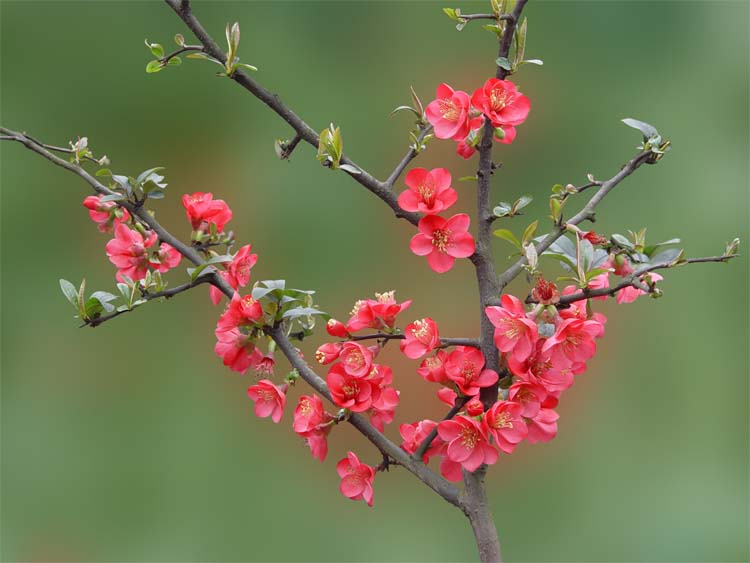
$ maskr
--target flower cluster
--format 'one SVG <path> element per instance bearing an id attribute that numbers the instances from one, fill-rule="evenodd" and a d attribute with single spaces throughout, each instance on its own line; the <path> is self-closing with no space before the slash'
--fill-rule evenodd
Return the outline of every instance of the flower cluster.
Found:
<path id="1" fill-rule="evenodd" d="M 180 264 L 182 256 L 175 248 L 164 242 L 156 246 L 158 238 L 155 232 L 147 229 L 140 223 L 135 221 L 128 211 L 113 201 L 102 201 L 104 195 L 87 196 L 81 204 L 88 209 L 90 218 L 96 223 L 99 231 L 105 233 L 114 232 L 114 237 L 106 245 L 106 253 L 109 259 L 117 268 L 116 278 L 120 283 L 127 280 L 138 281 L 145 278 L 149 269 L 163 274 Z M 132 229 L 127 224 L 132 224 Z"/>
<path id="2" fill-rule="evenodd" d="M 481 464 L 493 464 L 498 460 L 499 452 L 510 454 L 521 441 L 527 440 L 531 443 L 549 441 L 556 435 L 558 415 L 555 411 L 561 393 L 572 385 L 574 376 L 583 373 L 596 350 L 595 340 L 603 336 L 606 319 L 600 314 L 588 314 L 586 305 L 557 309 L 552 303 L 559 301 L 559 292 L 554 284 L 541 279 L 534 291 L 545 299 L 527 311 L 523 303 L 513 295 L 502 295 L 500 306 L 486 307 L 486 314 L 495 328 L 494 342 L 509 373 L 504 379 L 499 397 L 488 409 L 479 398 L 480 390 L 498 384 L 499 374 L 485 367 L 485 359 L 479 349 L 466 346 L 457 346 L 449 353 L 441 349 L 423 359 L 417 371 L 426 381 L 443 385 L 438 397 L 450 405 L 463 404 L 463 410 L 454 418 L 437 423 L 427 420 L 400 426 L 403 450 L 413 454 L 433 429 L 437 428 L 437 436 L 424 453 L 424 462 L 435 456 L 441 458 L 440 470 L 446 479 L 457 481 L 462 477 L 461 468 L 474 472 Z M 415 327 L 418 334 L 437 336 L 437 328 L 423 321 Z M 432 339 L 408 357 L 419 358 L 438 347 Z M 415 337 L 410 337 L 408 326 L 405 342 L 419 342 Z M 566 294 L 575 289 L 571 286 L 562 292 Z M 405 354 L 411 344 L 405 344 L 403 349 Z"/>
<path id="3" fill-rule="evenodd" d="M 525 121 L 530 110 L 530 100 L 520 92 L 512 81 L 490 78 L 469 97 L 468 93 L 454 90 L 448 84 L 441 84 L 436 91 L 436 98 L 425 108 L 425 115 L 434 128 L 435 136 L 440 139 L 451 139 L 457 142 L 457 153 L 464 158 L 469 158 L 475 153 L 480 137 L 479 131 L 487 121 L 495 128 L 494 137 L 496 141 L 506 144 L 512 143 L 516 136 L 516 127 Z"/>

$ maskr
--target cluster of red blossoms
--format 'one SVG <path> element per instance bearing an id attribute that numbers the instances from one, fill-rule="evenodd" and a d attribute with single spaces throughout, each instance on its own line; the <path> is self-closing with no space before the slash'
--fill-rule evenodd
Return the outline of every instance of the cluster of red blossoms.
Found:
<path id="1" fill-rule="evenodd" d="M 491 78 L 470 97 L 466 92 L 454 90 L 446 84 L 442 84 L 437 88 L 436 97 L 425 109 L 425 115 L 434 128 L 435 136 L 441 139 L 452 139 L 458 142 L 457 153 L 466 159 L 472 156 L 481 137 L 480 130 L 488 120 L 495 129 L 494 139 L 502 143 L 511 143 L 516 135 L 515 127 L 525 121 L 530 109 L 529 99 L 520 93 L 513 82 Z M 446 219 L 438 214 L 453 206 L 457 199 L 457 193 L 451 186 L 451 175 L 445 168 L 430 169 L 414 168 L 406 175 L 405 182 L 409 189 L 399 194 L 398 203 L 403 210 L 426 214 L 418 223 L 418 233 L 411 239 L 410 248 L 417 256 L 427 256 L 429 266 L 437 273 L 447 272 L 453 267 L 456 258 L 467 258 L 475 252 L 475 242 L 468 230 L 471 218 L 465 214 L 458 214 Z"/>
<path id="2" fill-rule="evenodd" d="M 143 280 L 149 270 L 165 273 L 179 265 L 182 255 L 169 244 L 162 242 L 159 246 L 155 246 L 158 241 L 156 233 L 147 229 L 140 223 L 134 221 L 128 211 L 112 201 L 102 201 L 103 195 L 85 197 L 83 204 L 89 211 L 90 218 L 96 223 L 100 232 L 108 233 L 114 231 L 114 237 L 106 245 L 106 253 L 109 259 L 117 268 L 116 280 L 123 282 L 128 278 L 133 281 Z M 134 228 L 128 227 L 129 222 Z"/>

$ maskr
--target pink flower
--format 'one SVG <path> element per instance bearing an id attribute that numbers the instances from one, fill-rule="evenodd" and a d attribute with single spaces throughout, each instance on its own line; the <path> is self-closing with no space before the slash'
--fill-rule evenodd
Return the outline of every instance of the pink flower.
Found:
<path id="1" fill-rule="evenodd" d="M 339 358 L 342 364 L 344 370 L 349 376 L 360 378 L 367 376 L 372 368 L 373 354 L 369 349 L 356 342 L 345 342 L 342 346 Z"/>
<path id="2" fill-rule="evenodd" d="M 242 297 L 236 292 L 232 298 L 227 308 L 218 321 L 216 331 L 228 330 L 240 326 L 253 325 L 264 316 L 261 304 L 250 295 Z"/>
<path id="3" fill-rule="evenodd" d="M 95 196 L 89 196 L 84 199 L 82 203 L 89 211 L 89 215 L 92 220 L 97 223 L 97 227 L 100 232 L 111 232 L 113 228 L 113 224 L 123 223 L 129 221 L 130 216 L 127 210 L 119 206 L 114 201 L 100 202 L 104 195 L 97 195 Z"/>
<path id="4" fill-rule="evenodd" d="M 537 383 L 520 381 L 513 384 L 509 389 L 508 398 L 521 406 L 521 415 L 526 418 L 533 418 L 538 414 L 542 404 L 546 400 L 549 395 L 548 391 L 541 385 Z"/>
<path id="5" fill-rule="evenodd" d="M 227 271 L 219 272 L 219 275 L 235 290 L 247 286 L 251 278 L 251 269 L 256 263 L 258 258 L 257 254 L 251 254 L 252 245 L 245 245 L 239 249 L 227 267 Z M 212 285 L 210 288 L 210 298 L 214 305 L 218 304 L 224 294 L 216 287 Z"/>
<path id="6" fill-rule="evenodd" d="M 601 266 L 604 268 L 611 268 L 615 275 L 622 277 L 628 276 L 633 273 L 633 269 L 625 255 L 621 254 L 617 254 L 615 255 L 610 255 L 609 259 Z"/>
<path id="7" fill-rule="evenodd" d="M 401 208 L 407 211 L 429 214 L 436 214 L 449 208 L 458 200 L 457 192 L 451 186 L 451 176 L 448 170 L 441 168 L 437 168 L 430 170 L 423 168 L 414 168 L 407 173 L 404 183 L 410 188 L 399 195 L 398 202 Z"/>
<path id="8" fill-rule="evenodd" d="M 440 340 L 438 328 L 435 322 L 430 318 L 423 318 L 407 325 L 404 331 L 405 339 L 401 341 L 400 348 L 402 353 L 411 359 L 417 359 L 422 357 L 430 352 L 440 344 Z"/>
<path id="9" fill-rule="evenodd" d="M 240 332 L 238 328 L 234 327 L 226 330 L 221 330 L 217 329 L 215 333 L 217 340 L 214 350 L 217 355 L 222 357 L 224 365 L 229 367 L 232 370 L 244 374 L 261 353 L 257 348 L 249 336 Z"/>
<path id="10" fill-rule="evenodd" d="M 449 355 L 445 365 L 445 371 L 448 378 L 455 383 L 463 394 L 469 396 L 477 395 L 482 388 L 491 386 L 498 381 L 498 375 L 495 371 L 488 369 L 483 370 L 485 359 L 480 350 L 473 347 L 459 346 Z"/>
<path id="11" fill-rule="evenodd" d="M 458 415 L 453 419 L 440 422 L 438 426 L 438 433 L 441 439 L 448 443 L 445 454 L 448 459 L 461 465 L 464 469 L 473 472 L 482 464 L 494 464 L 498 458 L 498 452 L 489 442 L 489 438 L 486 430 L 478 421 L 462 415 Z"/>
<path id="12" fill-rule="evenodd" d="M 543 344 L 542 353 L 549 353 L 550 360 L 555 367 L 562 368 L 581 362 L 585 362 L 595 355 L 596 349 L 594 338 L 600 336 L 602 329 L 600 323 L 594 320 L 583 320 L 578 318 L 564 319 L 552 337 L 548 338 Z"/>
<path id="13" fill-rule="evenodd" d="M 483 422 L 488 433 L 493 437 L 498 448 L 504 452 L 509 454 L 513 452 L 517 444 L 526 438 L 528 434 L 527 426 L 522 418 L 523 406 L 518 403 L 510 401 L 498 401 L 484 414 Z"/>
<path id="14" fill-rule="evenodd" d="M 173 247 L 166 243 L 161 243 L 158 251 L 149 260 L 149 265 L 154 269 L 162 273 L 166 273 L 171 269 L 177 267 L 181 261 L 182 255 Z"/>
<path id="15" fill-rule="evenodd" d="M 247 389 L 249 398 L 255 402 L 255 412 L 256 416 L 263 418 L 270 416 L 274 423 L 278 423 L 282 417 L 286 401 L 285 393 L 288 387 L 287 385 L 277 386 L 267 379 L 263 379 L 256 384 Z"/>
<path id="16" fill-rule="evenodd" d="M 455 91 L 448 85 L 443 83 L 436 89 L 436 99 L 429 103 L 425 109 L 427 120 L 433 125 L 435 136 L 440 139 L 453 139 L 458 140 L 466 137 L 470 129 L 470 99 L 467 93 L 462 91 Z"/>
<path id="17" fill-rule="evenodd" d="M 418 448 L 431 432 L 431 431 L 437 427 L 437 423 L 430 420 L 422 420 L 422 421 L 410 424 L 400 424 L 399 431 L 403 441 L 400 447 L 410 454 L 414 454 Z M 437 454 L 442 444 L 437 435 L 425 453 L 422 459 L 424 463 L 428 462 L 429 458 Z"/>
<path id="18" fill-rule="evenodd" d="M 349 451 L 346 458 L 344 458 L 337 463 L 337 474 L 341 477 L 340 490 L 343 495 L 353 500 L 365 500 L 369 507 L 373 505 L 373 488 L 372 486 L 375 475 L 375 471 L 373 467 L 360 462 L 359 458 L 353 452 Z"/>
<path id="19" fill-rule="evenodd" d="M 629 286 L 624 288 L 617 292 L 617 296 L 616 299 L 618 304 L 627 303 L 632 303 L 639 297 L 646 294 L 646 292 L 636 287 Z M 661 275 L 652 272 L 641 277 L 641 283 L 646 283 L 644 279 L 646 276 L 650 276 L 651 282 L 657 282 L 664 279 Z"/>
<path id="20" fill-rule="evenodd" d="M 347 408 L 353 412 L 362 412 L 368 410 L 372 405 L 372 397 L 373 391 L 371 382 L 365 379 L 352 376 L 346 373 L 345 369 L 341 363 L 335 363 L 330 369 L 327 376 L 327 383 L 334 403 L 343 408 Z"/>
<path id="21" fill-rule="evenodd" d="M 327 436 L 331 428 L 329 423 L 334 417 L 325 411 L 321 399 L 316 395 L 308 396 L 304 395 L 299 398 L 298 404 L 294 411 L 294 417 L 293 428 L 296 433 L 304 438 L 314 458 L 324 461 L 328 451 Z"/>
<path id="22" fill-rule="evenodd" d="M 486 313 L 490 321 L 495 327 L 494 340 L 498 350 L 504 353 L 508 353 L 517 361 L 524 361 L 532 352 L 538 337 L 537 325 L 527 317 L 524 307 L 519 299 L 506 293 L 501 298 L 501 306 L 490 306 L 486 308 Z"/>
<path id="23" fill-rule="evenodd" d="M 224 226 L 232 219 L 232 212 L 224 200 L 213 200 L 213 193 L 209 193 L 195 192 L 197 193 L 183 195 L 182 202 L 186 210 L 187 219 L 191 222 L 192 229 L 208 232 L 210 228 L 210 224 L 214 224 L 218 233 L 223 232 Z"/>
<path id="24" fill-rule="evenodd" d="M 475 91 L 472 97 L 472 105 L 482 111 L 495 127 L 519 125 L 525 121 L 530 109 L 530 103 L 528 98 L 517 91 L 516 85 L 512 81 L 490 78 L 485 83 L 483 87 Z"/>
<path id="25" fill-rule="evenodd" d="M 605 272 L 592 278 L 588 283 L 588 288 L 593 290 L 604 289 L 609 287 L 609 272 Z M 596 300 L 602 301 L 607 299 L 606 295 L 597 296 L 592 298 Z"/>
<path id="26" fill-rule="evenodd" d="M 573 383 L 575 371 L 572 364 L 566 361 L 561 364 L 554 364 L 551 359 L 551 353 L 543 350 L 544 341 L 540 340 L 535 347 L 534 352 L 524 362 L 518 362 L 512 357 L 508 357 L 508 366 L 511 372 L 523 381 L 542 385 L 548 392 L 558 392 L 569 388 Z M 575 367 L 580 367 L 577 363 Z"/>
<path id="27" fill-rule="evenodd" d="M 428 382 L 446 383 L 448 381 L 444 365 L 448 355 L 444 350 L 438 350 L 434 355 L 426 357 L 422 362 L 416 372 Z"/>
<path id="28" fill-rule="evenodd" d="M 475 242 L 468 230 L 470 219 L 467 214 L 457 214 L 447 220 L 437 215 L 428 215 L 422 218 L 418 224 L 419 233 L 411 239 L 410 247 L 413 253 L 419 256 L 427 256 L 428 263 L 435 272 L 442 273 L 449 271 L 453 266 L 456 258 L 465 258 L 471 256 L 475 250 Z"/>
<path id="29" fill-rule="evenodd" d="M 446 387 L 438 389 L 437 393 L 438 399 L 452 408 L 455 406 L 457 397 L 458 397 L 457 393 L 451 389 Z"/>
<path id="30" fill-rule="evenodd" d="M 550 408 L 542 408 L 535 417 L 526 420 L 528 431 L 528 442 L 533 444 L 539 442 L 547 442 L 553 439 L 557 433 L 557 421 L 559 417 L 558 413 Z"/>
<path id="31" fill-rule="evenodd" d="M 358 300 L 350 314 L 350 318 L 346 325 L 345 330 L 349 332 L 356 332 L 365 328 L 382 329 L 387 327 L 393 329 L 397 315 L 402 312 L 410 306 L 411 299 L 399 304 L 395 299 L 395 291 L 389 291 L 381 294 L 376 292 L 375 299 Z"/>
<path id="32" fill-rule="evenodd" d="M 326 365 L 338 359 L 342 349 L 342 344 L 337 342 L 335 343 L 325 343 L 318 348 L 315 354 L 316 361 L 322 365 Z"/>
<path id="33" fill-rule="evenodd" d="M 123 281 L 122 276 L 127 276 L 135 281 L 143 279 L 146 275 L 149 265 L 149 257 L 146 249 L 154 245 L 157 241 L 157 234 L 150 231 L 145 239 L 139 232 L 131 229 L 119 222 L 115 227 L 115 238 L 109 241 L 106 246 L 106 252 L 109 259 L 118 269 L 117 276 L 118 281 Z"/>

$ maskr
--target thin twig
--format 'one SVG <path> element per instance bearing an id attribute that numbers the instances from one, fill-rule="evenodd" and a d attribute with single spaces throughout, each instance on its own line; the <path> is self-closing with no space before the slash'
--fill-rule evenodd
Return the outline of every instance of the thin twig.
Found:
<path id="1" fill-rule="evenodd" d="M 398 334 L 382 332 L 378 332 L 364 335 L 351 336 L 342 342 L 351 341 L 356 342 L 370 340 L 402 340 L 406 338 L 404 334 Z M 440 348 L 454 346 L 465 346 L 479 348 L 479 339 L 473 338 L 440 338 L 441 343 Z"/>

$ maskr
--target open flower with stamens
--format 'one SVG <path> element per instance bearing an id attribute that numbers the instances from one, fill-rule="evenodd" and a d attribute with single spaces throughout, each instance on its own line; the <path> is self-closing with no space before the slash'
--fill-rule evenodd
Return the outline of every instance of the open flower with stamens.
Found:
<path id="1" fill-rule="evenodd" d="M 402 353 L 411 359 L 417 359 L 422 357 L 430 352 L 440 344 L 440 340 L 438 328 L 434 320 L 428 317 L 413 322 L 407 325 L 404 331 L 405 338 L 401 341 L 400 346 Z"/>
<path id="2" fill-rule="evenodd" d="M 375 472 L 374 468 L 366 464 L 360 462 L 359 458 L 353 452 L 349 451 L 346 458 L 344 458 L 338 462 L 336 467 L 338 475 L 341 479 L 340 490 L 343 495 L 353 500 L 364 500 L 369 506 L 373 506 L 373 489 L 372 485 L 375 477 Z"/>
<path id="3" fill-rule="evenodd" d="M 217 341 L 214 350 L 216 354 L 222 358 L 224 365 L 228 367 L 233 371 L 243 374 L 257 361 L 257 356 L 262 354 L 257 348 L 251 338 L 247 335 L 243 333 L 236 327 L 231 327 L 224 330 L 216 329 L 215 334 Z"/>
<path id="4" fill-rule="evenodd" d="M 109 259 L 118 269 L 116 276 L 118 281 L 123 282 L 122 276 L 126 276 L 135 281 L 143 279 L 149 268 L 149 258 L 147 250 L 157 242 L 157 236 L 155 232 L 148 232 L 145 238 L 141 233 L 128 227 L 122 223 L 118 223 L 115 227 L 115 237 L 106 243 L 106 253 Z"/>
<path id="5" fill-rule="evenodd" d="M 487 431 L 494 439 L 495 443 L 500 450 L 508 454 L 512 453 L 518 443 L 524 440 L 528 434 L 528 429 L 522 417 L 523 407 L 521 404 L 511 401 L 497 401 L 485 414 L 483 418 L 483 423 Z"/>
<path id="6" fill-rule="evenodd" d="M 342 364 L 344 370 L 348 375 L 359 378 L 365 377 L 369 374 L 372 367 L 373 355 L 370 349 L 356 342 L 345 342 L 342 346 L 339 358 Z"/>
<path id="7" fill-rule="evenodd" d="M 561 369 L 579 363 L 585 362 L 595 355 L 596 349 L 595 339 L 603 332 L 601 324 L 595 320 L 583 320 L 579 318 L 564 319 L 557 328 L 555 334 L 544 342 L 541 353 L 548 353 L 553 366 Z"/>
<path id="8" fill-rule="evenodd" d="M 443 350 L 438 350 L 434 355 L 426 357 L 421 363 L 416 372 L 424 379 L 429 382 L 444 383 L 448 382 L 447 376 L 445 370 L 445 362 L 448 356 L 447 352 Z"/>
<path id="9" fill-rule="evenodd" d="M 255 385 L 248 388 L 248 397 L 255 402 L 255 412 L 256 416 L 263 418 L 270 416 L 274 423 L 278 423 L 282 417 L 286 401 L 285 391 L 289 388 L 287 384 L 277 386 L 267 379 L 262 379 Z"/>
<path id="10" fill-rule="evenodd" d="M 239 326 L 252 325 L 257 321 L 262 318 L 263 314 L 261 303 L 253 298 L 251 295 L 241 296 L 235 292 L 229 304 L 229 305 L 217 322 L 217 332 L 234 328 Z"/>
<path id="11" fill-rule="evenodd" d="M 473 93 L 471 102 L 474 107 L 480 110 L 492 123 L 494 127 L 515 126 L 524 122 L 530 110 L 530 100 L 518 91 L 516 85 L 508 80 L 501 80 L 494 78 L 489 78 L 482 87 Z"/>
<path id="12" fill-rule="evenodd" d="M 494 464 L 498 458 L 498 451 L 490 444 L 487 432 L 481 423 L 474 419 L 459 414 L 453 419 L 440 422 L 438 426 L 438 433 L 441 439 L 448 443 L 445 453 L 446 457 L 452 461 L 460 464 L 464 469 L 473 472 L 482 464 Z"/>
<path id="13" fill-rule="evenodd" d="M 436 89 L 436 99 L 429 103 L 425 109 L 425 115 L 428 121 L 433 125 L 435 136 L 440 139 L 461 139 L 466 137 L 470 129 L 470 99 L 468 93 L 461 91 L 455 91 L 448 85 L 443 83 Z"/>
<path id="14" fill-rule="evenodd" d="M 443 168 L 437 168 L 430 170 L 423 168 L 415 168 L 406 173 L 405 184 L 410 188 L 399 194 L 398 201 L 401 208 L 407 211 L 429 214 L 437 214 L 449 208 L 456 202 L 458 197 L 456 190 L 451 187 L 451 176 L 449 171 Z"/>
<path id="15" fill-rule="evenodd" d="M 483 369 L 486 360 L 479 349 L 473 347 L 463 346 L 457 346 L 449 355 L 445 364 L 445 372 L 448 379 L 455 383 L 463 394 L 469 396 L 477 395 L 482 388 L 491 386 L 498 381 L 498 374 L 490 369 Z"/>
<path id="16" fill-rule="evenodd" d="M 349 332 L 356 332 L 365 328 L 381 329 L 388 328 L 393 328 L 397 315 L 409 307 L 411 303 L 411 299 L 399 304 L 395 298 L 395 291 L 391 290 L 383 293 L 375 293 L 375 299 L 370 299 L 358 300 L 355 304 L 350 314 L 350 318 L 344 329 Z"/>
<path id="17" fill-rule="evenodd" d="M 467 258 L 475 252 L 475 242 L 468 230 L 470 219 L 467 214 L 457 214 L 448 219 L 435 215 L 428 215 L 422 218 L 418 224 L 419 233 L 411 239 L 410 248 L 415 255 L 422 256 L 427 256 L 428 263 L 435 272 L 442 273 L 449 271 L 453 267 L 456 258 Z"/>
<path id="18" fill-rule="evenodd" d="M 486 308 L 486 313 L 490 321 L 495 327 L 494 340 L 497 347 L 501 352 L 510 354 L 516 361 L 523 362 L 533 352 L 538 336 L 537 324 L 527 317 L 524 306 L 520 300 L 514 296 L 505 293 L 501 298 L 501 306 L 490 306 Z"/>
<path id="19" fill-rule="evenodd" d="M 331 366 L 327 376 L 327 382 L 333 402 L 340 407 L 349 409 L 353 412 L 362 412 L 367 410 L 372 406 L 373 394 L 372 383 L 366 379 L 352 376 L 346 373 L 343 364 L 339 362 Z"/>
<path id="20" fill-rule="evenodd" d="M 331 429 L 330 422 L 334 417 L 325 411 L 320 397 L 316 395 L 304 395 L 299 398 L 298 404 L 294 411 L 293 430 L 299 435 L 304 438 L 314 458 L 324 461 L 328 451 L 327 436 Z"/>

